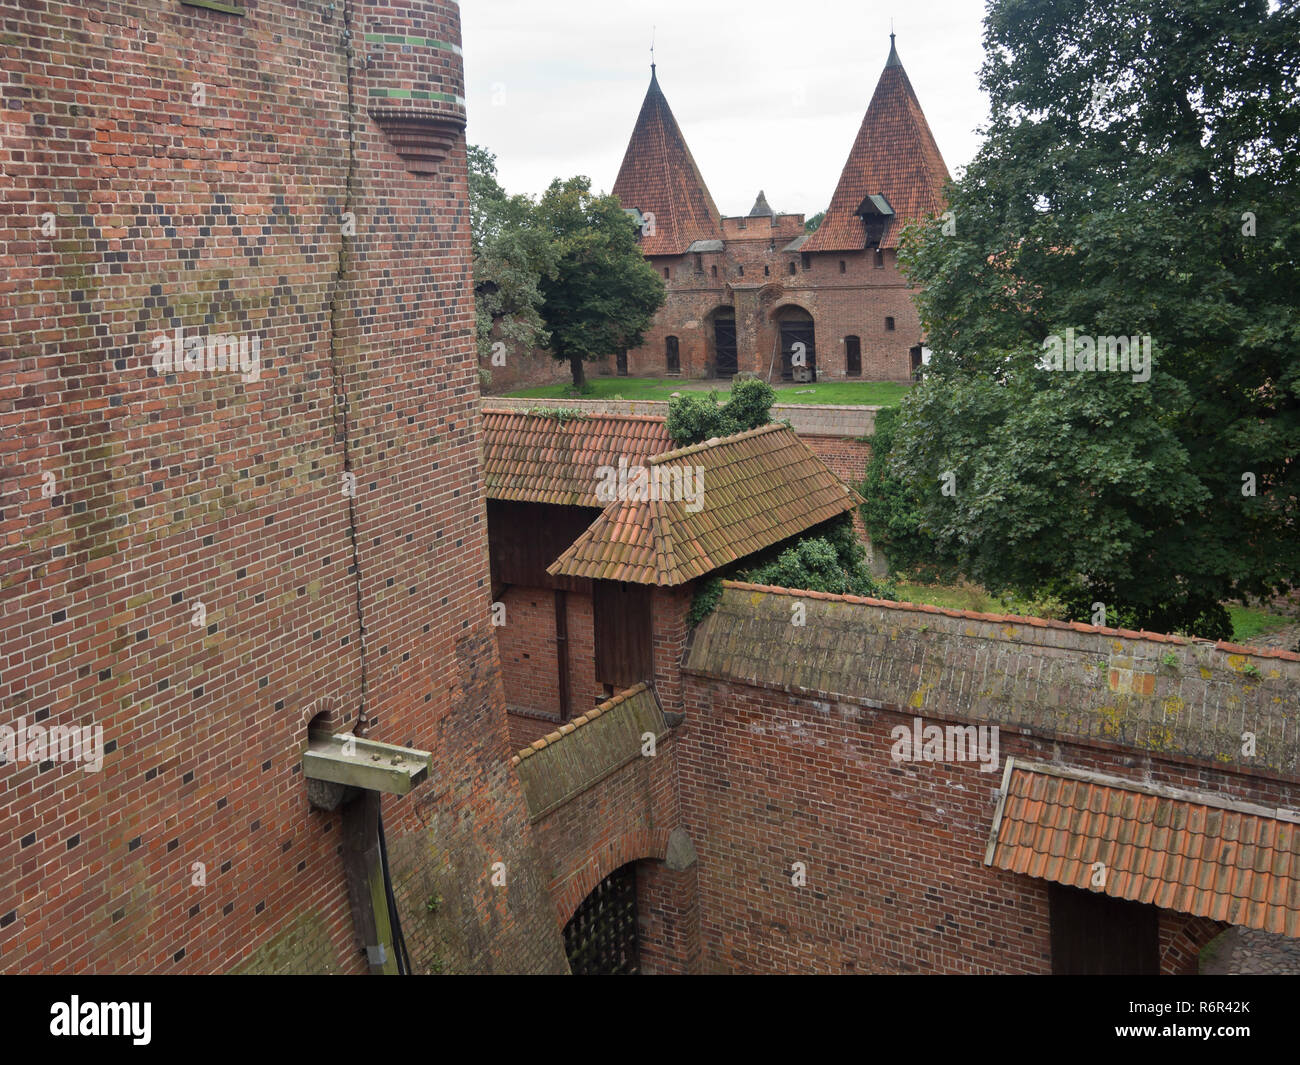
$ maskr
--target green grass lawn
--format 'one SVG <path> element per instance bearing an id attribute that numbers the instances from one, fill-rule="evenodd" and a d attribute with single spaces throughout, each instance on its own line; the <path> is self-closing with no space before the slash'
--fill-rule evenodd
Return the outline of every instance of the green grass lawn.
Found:
<path id="1" fill-rule="evenodd" d="M 724 399 L 729 389 L 726 382 L 711 383 L 682 378 L 595 377 L 588 380 L 586 390 L 576 394 L 571 384 L 558 384 L 528 388 L 506 393 L 510 397 L 533 398 L 549 400 L 588 399 L 668 400 L 673 392 L 717 389 Z M 782 404 L 859 405 L 895 406 L 909 389 L 908 385 L 889 382 L 857 382 L 836 381 L 800 385 L 786 384 L 774 386 L 778 396 L 777 402 Z"/>
<path id="2" fill-rule="evenodd" d="M 1234 642 L 1248 645 L 1252 638 L 1275 631 L 1292 623 L 1293 619 L 1258 609 L 1237 605 L 1228 605 L 1227 609 L 1232 621 L 1234 632 Z"/>
<path id="3" fill-rule="evenodd" d="M 977 585 L 966 583 L 955 585 L 928 585 L 900 581 L 896 585 L 899 600 L 953 609 L 980 612 L 1050 617 L 1055 616 L 1040 603 L 1015 598 L 999 599 Z M 1254 638 L 1281 629 L 1294 621 L 1289 617 L 1254 608 L 1230 604 L 1226 606 L 1233 625 L 1233 642 L 1249 646 Z"/>

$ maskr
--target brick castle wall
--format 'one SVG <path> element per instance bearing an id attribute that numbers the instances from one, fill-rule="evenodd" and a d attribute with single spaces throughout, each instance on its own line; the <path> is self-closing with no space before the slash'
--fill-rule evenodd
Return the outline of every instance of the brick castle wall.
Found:
<path id="1" fill-rule="evenodd" d="M 554 729 L 560 722 L 559 681 L 554 590 L 546 588 L 509 587 L 499 600 L 505 605 L 505 624 L 494 628 L 508 707 L 511 754 Z M 571 717 L 576 717 L 608 697 L 595 678 L 593 597 L 569 591 L 565 597 L 568 625 L 569 705 Z"/>
<path id="2" fill-rule="evenodd" d="M 485 517 L 478 476 L 479 420 L 471 309 L 458 9 L 435 0 L 311 7 L 261 0 L 241 16 L 142 0 L 97 8 L 61 3 L 7 7 L 0 57 L 9 105 L 0 157 L 11 190 L 0 202 L 1 319 L 6 561 L 0 723 L 100 724 L 107 747 L 101 773 L 60 761 L 0 765 L 0 943 L 5 971 L 362 971 L 339 857 L 340 815 L 309 810 L 299 764 L 308 719 L 324 709 L 343 727 L 434 752 L 431 778 L 411 796 L 383 803 L 404 922 L 416 969 L 564 969 L 558 934 L 536 914 L 548 908 L 517 782 L 504 761 L 505 713 L 488 612 Z M 414 174 L 371 112 L 409 98 L 424 101 L 450 131 L 441 163 Z M 176 333 L 236 337 L 251 372 L 153 366 L 159 339 Z M 512 871 L 505 888 L 487 882 L 496 860 Z M 420 38 L 418 47 L 386 44 L 389 35 Z M 344 34 L 358 49 L 349 74 Z"/>
<path id="3" fill-rule="evenodd" d="M 666 338 L 677 336 L 683 377 L 712 377 L 716 358 L 712 323 L 721 309 L 734 315 L 737 326 L 738 368 L 779 382 L 782 373 L 779 352 L 774 358 L 780 330 L 775 317 L 787 309 L 799 309 L 813 316 L 818 379 L 858 379 L 848 376 L 845 337 L 859 337 L 862 380 L 911 382 L 911 348 L 924 342 L 911 288 L 898 269 L 895 250 L 885 250 L 883 266 L 877 268 L 873 251 L 810 254 L 805 267 L 801 253 L 780 251 L 790 238 L 787 233 L 775 239 L 776 249 L 769 252 L 767 243 L 727 243 L 722 251 L 698 256 L 656 257 L 650 261 L 662 275 L 667 270 L 668 295 L 639 348 L 628 353 L 628 370 L 631 375 L 660 376 L 666 371 Z"/>
<path id="4" fill-rule="evenodd" d="M 699 853 L 701 934 L 707 970 L 725 972 L 1050 973 L 1050 936 L 1046 882 L 986 867 L 982 862 L 1002 772 L 982 773 L 976 764 L 893 763 L 890 730 L 911 715 L 846 704 L 827 704 L 766 689 L 686 675 L 687 720 L 677 752 L 685 823 Z M 1162 783 L 1222 792 L 1226 787 L 1235 798 L 1275 805 L 1294 800 L 1294 789 L 1274 781 L 1174 763 L 1170 760 L 1022 737 L 1003 729 L 1000 756 L 1066 764 L 1140 779 L 1147 768 Z M 1161 913 L 1162 966 L 1166 972 L 1195 971 L 1195 951 L 1220 927 L 1178 914 Z M 792 884 L 796 861 L 806 865 L 806 886 Z"/>
<path id="5" fill-rule="evenodd" d="M 685 973 L 697 971 L 699 954 L 699 919 L 695 868 L 671 870 L 664 863 L 670 832 L 680 824 L 681 812 L 677 776 L 677 732 L 668 732 L 659 739 L 652 757 L 640 753 L 575 797 L 538 817 L 533 823 L 560 929 L 599 881 L 630 861 L 637 863 L 637 883 L 640 961 L 644 973 Z"/>

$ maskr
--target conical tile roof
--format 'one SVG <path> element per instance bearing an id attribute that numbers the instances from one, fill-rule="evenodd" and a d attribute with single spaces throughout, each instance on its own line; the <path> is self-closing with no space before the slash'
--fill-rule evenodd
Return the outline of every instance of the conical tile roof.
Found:
<path id="1" fill-rule="evenodd" d="M 760 190 L 754 204 L 749 213 L 749 217 L 766 216 L 774 216 L 776 213 L 766 199 L 764 191 Z"/>
<path id="2" fill-rule="evenodd" d="M 658 83 L 652 65 L 652 79 L 634 128 L 613 191 L 625 208 L 637 208 L 643 215 L 654 214 L 653 232 L 646 231 L 640 243 L 645 255 L 675 255 L 684 253 L 694 241 L 721 239 L 719 213 Z"/>
<path id="3" fill-rule="evenodd" d="M 858 250 L 867 246 L 867 227 L 858 213 L 866 196 L 883 196 L 895 213 L 885 227 L 879 244 L 883 248 L 896 248 L 903 223 L 943 213 L 942 186 L 950 177 L 915 93 L 895 50 L 891 33 L 891 51 L 849 155 L 824 221 L 803 247 L 803 252 Z"/>

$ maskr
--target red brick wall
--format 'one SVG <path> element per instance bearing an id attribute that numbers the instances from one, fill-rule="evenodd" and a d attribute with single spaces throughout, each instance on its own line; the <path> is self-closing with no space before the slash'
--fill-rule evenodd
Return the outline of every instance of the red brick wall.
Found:
<path id="1" fill-rule="evenodd" d="M 8 105 L 0 163 L 13 190 L 0 203 L 0 322 L 6 603 L 0 643 L 0 722 L 100 723 L 109 748 L 100 774 L 61 763 L 0 768 L 0 964 L 5 970 L 206 971 L 234 968 L 363 970 L 338 857 L 340 815 L 309 811 L 299 764 L 307 719 L 328 700 L 353 727 L 364 712 L 370 737 L 436 751 L 429 783 L 384 808 L 411 952 L 419 969 L 562 968 L 558 937 L 533 919 L 545 900 L 538 882 L 522 872 L 500 890 L 483 876 L 494 859 L 526 871 L 536 859 L 517 782 L 500 758 L 507 741 L 500 683 L 489 626 L 484 510 L 478 478 L 479 421 L 473 352 L 463 135 L 433 174 L 412 174 L 368 112 L 381 92 L 414 86 L 448 97 L 439 107 L 456 118 L 463 92 L 460 56 L 448 47 L 369 44 L 367 36 L 397 32 L 449 43 L 460 39 L 457 7 L 431 0 L 315 7 L 259 0 L 242 17 L 146 0 L 109 5 L 9 5 L 0 55 Z M 175 329 L 261 338 L 260 379 L 243 381 L 229 371 L 158 373 L 151 366 L 152 339 Z M 346 69 L 344 32 L 376 63 Z M 430 915 L 424 890 L 436 881 L 447 905 Z M 343 236 L 344 210 L 355 214 L 356 237 Z M 356 476 L 354 498 L 343 494 L 345 469 Z M 39 231 L 48 210 L 56 233 Z"/>
<path id="2" fill-rule="evenodd" d="M 911 381 L 910 349 L 924 338 L 910 288 L 899 271 L 894 250 L 885 251 L 883 268 L 876 268 L 872 251 L 811 254 L 806 270 L 799 254 L 779 250 L 792 238 L 788 234 L 775 238 L 776 250 L 768 251 L 767 241 L 728 242 L 723 252 L 701 255 L 703 271 L 695 271 L 695 255 L 651 260 L 658 271 L 669 268 L 668 298 L 645 335 L 645 344 L 629 353 L 628 366 L 631 375 L 662 375 L 665 370 L 665 338 L 678 336 L 683 377 L 708 376 L 712 349 L 711 313 L 722 307 L 733 308 L 738 321 L 738 368 L 768 377 L 779 330 L 772 317 L 783 307 L 801 307 L 814 318 L 816 362 L 819 378 L 846 379 L 845 336 L 860 337 L 861 380 Z M 779 357 L 771 379 L 780 379 Z M 886 329 L 886 317 L 894 318 L 894 330 Z M 718 265 L 718 278 L 712 277 L 711 266 Z"/>
<path id="3" fill-rule="evenodd" d="M 505 624 L 495 627 L 506 701 L 511 710 L 535 711 L 547 716 L 536 724 L 537 719 L 521 718 L 512 711 L 510 724 L 512 751 L 553 730 L 559 720 L 559 680 L 555 623 L 555 591 L 547 588 L 511 587 L 504 592 L 500 600 L 505 606 Z M 569 699 L 570 717 L 575 717 L 608 697 L 595 679 L 593 611 L 592 596 L 570 591 L 565 595 L 568 624 Z M 528 737 L 524 743 L 514 744 L 515 737 Z"/>
<path id="4" fill-rule="evenodd" d="M 505 624 L 494 628 L 499 651 L 504 689 L 507 706 L 557 715 L 559 710 L 559 687 L 556 642 L 554 593 L 552 589 L 510 587 L 499 600 L 505 607 Z"/>
<path id="5" fill-rule="evenodd" d="M 867 465 L 871 456 L 871 446 L 868 441 L 844 437 L 815 436 L 801 434 L 800 439 L 843 481 L 852 487 L 856 486 L 864 479 Z M 870 549 L 871 541 L 859 511 L 855 509 L 853 513 L 853 524 L 860 538 Z"/>
<path id="6" fill-rule="evenodd" d="M 685 649 L 687 632 L 687 616 L 692 604 L 694 585 L 690 583 L 684 587 L 670 588 L 654 588 L 652 592 L 653 654 L 655 673 L 654 683 L 663 709 L 669 712 L 680 712 L 682 708 L 682 677 L 680 666 Z"/>
<path id="7" fill-rule="evenodd" d="M 643 970 L 649 973 L 694 972 L 699 952 L 699 923 L 694 868 L 675 872 L 663 864 L 671 831 L 681 823 L 677 776 L 677 735 L 671 732 L 660 738 L 654 757 L 639 756 L 607 776 L 580 795 L 542 816 L 533 825 L 545 866 L 550 872 L 549 886 L 559 928 L 563 928 L 580 903 L 604 877 L 628 862 L 638 862 L 638 902 Z"/>
<path id="8" fill-rule="evenodd" d="M 911 718 L 881 710 L 801 699 L 780 692 L 686 675 L 686 723 L 679 731 L 678 761 L 685 823 L 698 851 L 701 936 L 706 970 L 731 972 L 1050 973 L 1050 931 L 1046 882 L 987 868 L 982 862 L 1002 773 L 981 773 L 975 764 L 895 764 L 890 760 L 890 728 Z M 1047 762 L 1058 758 L 1078 767 L 1207 790 L 1273 805 L 1284 805 L 1290 790 L 1273 781 L 1117 752 L 1024 738 L 1002 730 L 1000 755 Z M 1162 966 L 1167 973 L 1189 971 L 1209 932 L 1176 914 L 1161 914 Z M 791 883 L 793 862 L 806 863 L 806 887 Z"/>
<path id="9" fill-rule="evenodd" d="M 687 975 L 700 973 L 700 918 L 698 900 L 698 863 L 685 870 L 673 870 L 663 861 L 641 861 L 637 868 L 637 893 L 641 973 L 648 975 Z"/>

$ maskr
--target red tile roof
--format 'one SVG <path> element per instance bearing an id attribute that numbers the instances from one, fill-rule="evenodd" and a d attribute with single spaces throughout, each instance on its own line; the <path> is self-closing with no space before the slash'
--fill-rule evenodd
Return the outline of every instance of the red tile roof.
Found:
<path id="1" fill-rule="evenodd" d="M 617 467 L 620 458 L 631 464 L 642 464 L 652 456 L 673 449 L 663 418 L 642 415 L 590 414 L 564 419 L 552 415 L 505 409 L 484 409 L 484 473 L 487 498 L 574 506 L 605 507 L 609 501 L 597 498 L 598 471 L 601 466 Z"/>
<path id="2" fill-rule="evenodd" d="M 551 574 L 667 586 L 678 585 L 718 569 L 855 508 L 862 501 L 817 458 L 787 425 L 775 423 L 753 430 L 660 455 L 648 461 L 648 469 L 671 477 L 674 470 L 690 471 L 700 490 L 697 505 L 684 498 L 615 501 L 546 571 Z"/>
<path id="3" fill-rule="evenodd" d="M 856 212 L 867 195 L 883 195 L 896 214 L 885 228 L 880 247 L 897 248 L 900 229 L 907 222 L 943 213 L 942 186 L 950 177 L 912 86 L 891 43 L 890 57 L 877 85 L 822 224 L 800 250 L 804 252 L 862 250 L 866 243 L 866 227 Z"/>
<path id="4" fill-rule="evenodd" d="M 1173 788 L 1144 784 L 1083 770 L 1021 763 L 1009 758 L 985 861 L 987 865 L 1124 899 L 1294 937 L 1300 936 L 1300 814 Z M 1095 862 L 1104 865 L 1104 883 L 1095 887 Z"/>
<path id="5" fill-rule="evenodd" d="M 696 240 L 722 239 L 720 215 L 652 70 L 652 79 L 627 147 L 613 190 L 624 208 L 634 208 L 654 215 L 654 232 L 642 236 L 641 247 L 645 255 L 680 255 Z"/>

